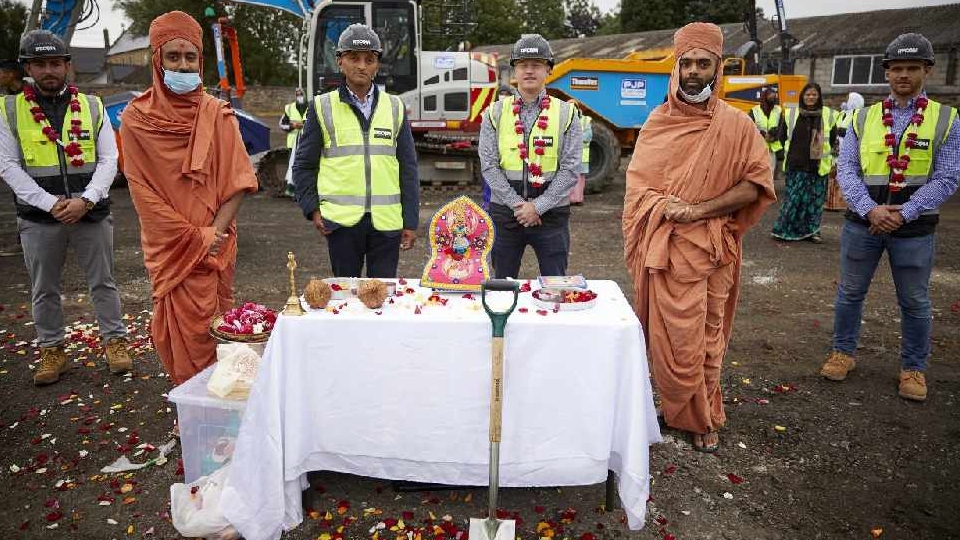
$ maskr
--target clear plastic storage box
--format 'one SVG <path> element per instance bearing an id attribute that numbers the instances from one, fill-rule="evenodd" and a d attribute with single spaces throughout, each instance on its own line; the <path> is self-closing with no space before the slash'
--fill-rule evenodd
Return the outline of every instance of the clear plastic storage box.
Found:
<path id="1" fill-rule="evenodd" d="M 189 483 L 202 476 L 210 474 L 220 468 L 232 455 L 246 402 L 239 400 L 228 400 L 220 399 L 208 393 L 207 384 L 216 366 L 215 363 L 168 393 L 168 400 L 176 404 L 184 470 L 184 482 Z"/>

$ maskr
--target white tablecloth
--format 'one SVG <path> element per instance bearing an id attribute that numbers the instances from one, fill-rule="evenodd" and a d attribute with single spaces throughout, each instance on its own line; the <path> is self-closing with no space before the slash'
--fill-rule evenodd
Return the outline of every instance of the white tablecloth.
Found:
<path id="1" fill-rule="evenodd" d="M 299 317 L 280 317 L 269 342 L 247 405 L 220 508 L 247 540 L 273 540 L 302 521 L 301 494 L 309 470 L 330 470 L 380 478 L 460 485 L 488 485 L 488 425 L 491 358 L 491 325 L 476 293 L 474 300 L 447 293 L 447 306 L 424 305 L 430 292 L 417 291 L 374 313 L 353 300 L 340 312 L 318 311 Z M 660 441 L 640 324 L 617 285 L 611 281 L 590 281 L 591 289 L 598 293 L 597 306 L 585 311 L 538 314 L 529 293 L 520 294 L 520 310 L 510 317 L 505 336 L 505 384 L 500 478 L 502 487 L 584 485 L 604 482 L 608 468 L 617 474 L 619 494 L 631 529 L 642 528 L 649 489 L 649 445 Z"/>

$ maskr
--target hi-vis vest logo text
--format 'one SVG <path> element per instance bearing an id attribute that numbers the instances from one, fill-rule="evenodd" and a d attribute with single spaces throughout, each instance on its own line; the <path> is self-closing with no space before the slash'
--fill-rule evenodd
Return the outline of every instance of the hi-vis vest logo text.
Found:
<path id="1" fill-rule="evenodd" d="M 540 52 L 538 48 L 534 47 L 532 48 L 521 48 L 520 51 L 521 54 L 537 54 Z"/>
<path id="2" fill-rule="evenodd" d="M 392 130 L 385 128 L 373 128 L 373 138 L 378 139 L 392 139 Z"/>
<path id="3" fill-rule="evenodd" d="M 919 52 L 917 47 L 913 47 L 911 48 L 901 48 L 897 50 L 898 55 L 899 54 L 906 54 L 915 53 Z"/>
<path id="4" fill-rule="evenodd" d="M 929 150 L 931 141 L 928 139 L 915 139 L 913 147 L 919 150 Z"/>
<path id="5" fill-rule="evenodd" d="M 554 138 L 551 136 L 544 136 L 542 137 L 538 136 L 534 136 L 534 142 L 536 145 L 536 141 L 541 140 L 545 141 L 544 142 L 544 146 L 547 147 L 553 147 L 554 145 Z"/>
<path id="6" fill-rule="evenodd" d="M 366 39 L 354 39 L 353 41 L 353 45 L 362 46 L 367 46 L 371 45 L 371 41 Z"/>

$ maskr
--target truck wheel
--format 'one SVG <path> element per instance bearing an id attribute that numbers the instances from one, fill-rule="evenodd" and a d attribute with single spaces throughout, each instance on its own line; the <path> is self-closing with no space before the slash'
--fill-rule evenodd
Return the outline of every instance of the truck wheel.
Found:
<path id="1" fill-rule="evenodd" d="M 591 194 L 602 193 L 611 183 L 620 163 L 621 151 L 619 142 L 610 129 L 603 123 L 595 121 L 592 124 L 592 139 L 590 145 L 590 169 L 586 179 L 585 192 Z"/>
<path id="2" fill-rule="evenodd" d="M 265 153 L 256 166 L 256 175 L 260 185 L 260 189 L 266 193 L 279 197 L 284 195 L 286 184 L 285 178 L 291 151 L 286 147 L 273 149 Z"/>

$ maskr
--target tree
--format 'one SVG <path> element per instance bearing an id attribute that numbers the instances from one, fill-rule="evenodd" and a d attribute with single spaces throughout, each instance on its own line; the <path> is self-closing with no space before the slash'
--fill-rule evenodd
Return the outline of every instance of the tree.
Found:
<path id="1" fill-rule="evenodd" d="M 539 34 L 549 40 L 567 37 L 568 33 L 566 23 L 566 13 L 564 9 L 563 0 L 520 0 L 520 11 L 523 15 L 523 33 L 534 34 Z"/>
<path id="2" fill-rule="evenodd" d="M 596 34 L 602 23 L 603 17 L 598 7 L 590 0 L 572 0 L 567 3 L 567 17 L 568 37 L 592 36 Z"/>
<path id="3" fill-rule="evenodd" d="M 600 21 L 600 24 L 596 32 L 596 35 L 611 35 L 623 33 L 621 26 L 620 5 L 610 12 L 603 15 Z"/>
<path id="4" fill-rule="evenodd" d="M 17 2 L 10 0 L 0 0 L 0 59 L 5 59 L 14 60 L 18 57 L 20 37 L 25 27 L 27 14 L 27 10 L 25 6 Z"/>
<path id="5" fill-rule="evenodd" d="M 718 24 L 741 22 L 745 11 L 749 10 L 752 3 L 744 0 L 623 0 L 620 16 L 623 32 L 637 32 L 653 30 L 677 28 L 694 21 L 703 21 Z"/>
<path id="6" fill-rule="evenodd" d="M 284 85 L 296 84 L 297 79 L 296 68 L 289 60 L 298 50 L 298 40 L 300 20 L 294 16 L 278 10 L 248 5 L 234 5 L 218 15 L 229 15 L 237 34 L 246 83 L 255 84 Z M 121 0 L 117 3 L 131 21 L 131 31 L 141 35 L 148 35 L 150 22 L 158 16 L 169 11 L 178 10 L 186 12 L 199 22 L 203 28 L 204 79 L 208 84 L 219 80 L 216 70 L 216 55 L 209 20 L 203 15 L 208 3 L 191 0 Z M 229 59 L 229 49 L 225 47 L 224 53 Z"/>
<path id="7" fill-rule="evenodd" d="M 470 35 L 470 41 L 475 46 L 514 43 L 524 31 L 522 14 L 516 0 L 476 0 L 477 26 Z"/>

